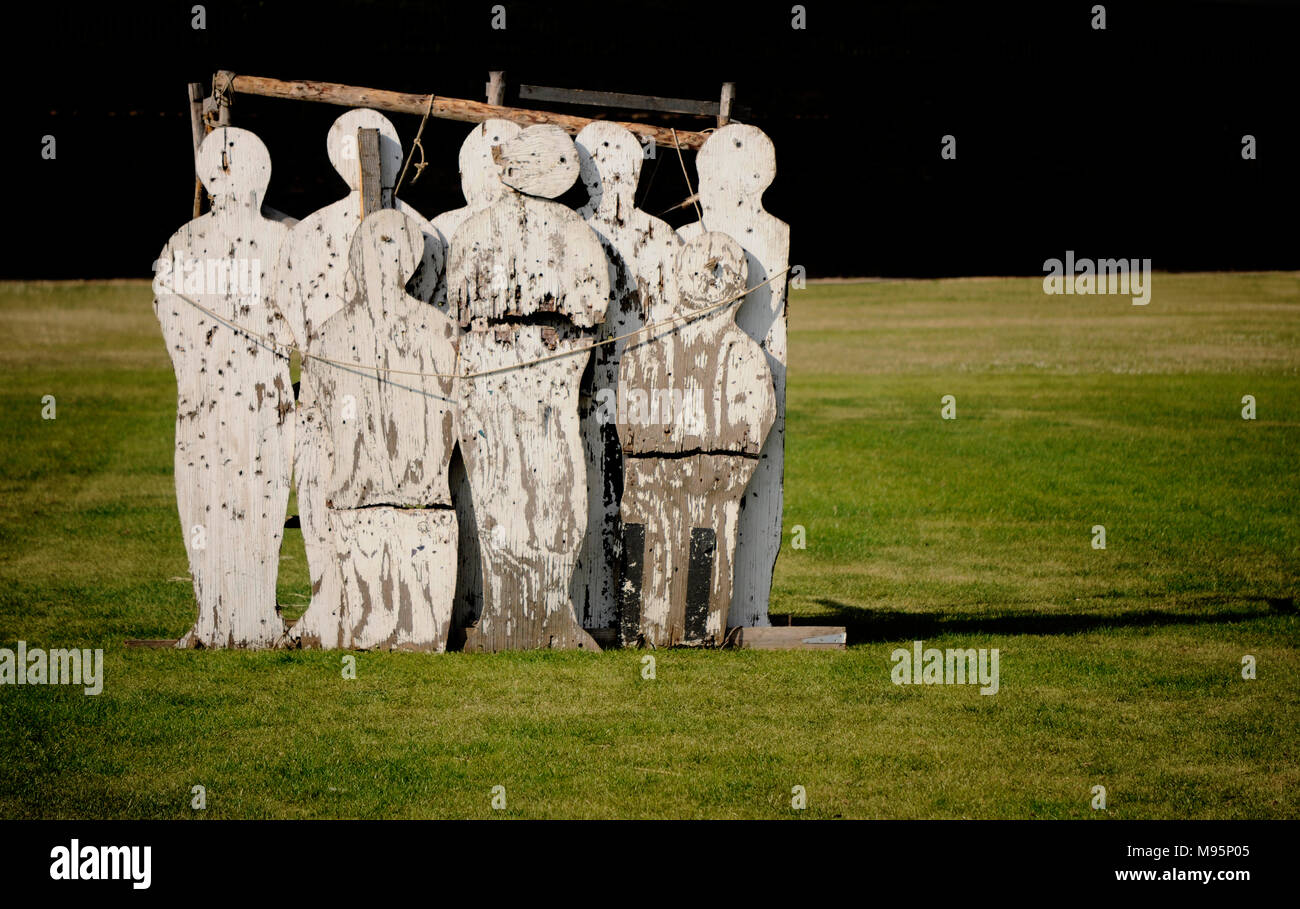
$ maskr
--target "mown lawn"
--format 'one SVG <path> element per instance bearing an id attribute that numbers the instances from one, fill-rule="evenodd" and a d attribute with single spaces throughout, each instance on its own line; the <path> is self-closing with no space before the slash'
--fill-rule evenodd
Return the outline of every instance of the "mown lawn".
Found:
<path id="1" fill-rule="evenodd" d="M 786 548 L 777 569 L 772 612 L 850 627 L 847 653 L 656 652 L 656 679 L 642 679 L 642 652 L 470 655 L 358 654 L 356 680 L 343 680 L 337 652 L 193 652 L 125 649 L 124 639 L 177 637 L 191 623 L 193 606 L 171 479 L 175 386 L 144 282 L 0 285 L 0 645 L 104 647 L 106 680 L 98 698 L 61 686 L 0 687 L 0 817 L 1295 817 L 1300 815 L 1300 621 L 1295 604 L 1300 580 L 1300 281 L 1295 274 L 1157 275 L 1149 307 L 1118 297 L 1045 297 L 1038 278 L 818 285 L 792 293 L 786 530 L 805 529 L 807 549 Z M 1000 692 L 986 697 L 970 686 L 893 686 L 890 652 L 918 638 L 933 646 L 1000 649 Z M 301 612 L 307 586 L 300 537 L 291 531 L 282 560 L 280 601 Z M 957 420 L 940 420 L 941 396 L 956 396 Z M 189 808 L 193 785 L 207 787 L 206 811 Z M 791 788 L 806 787 L 807 811 L 791 810 Z M 1107 810 L 1090 808 L 1094 785 L 1107 787 Z M 57 419 L 41 420 L 42 396 L 56 397 Z M 1240 418 L 1245 394 L 1256 397 L 1258 420 Z M 1256 657 L 1258 678 L 1242 680 L 1241 658 Z M 505 786 L 507 809 L 492 810 L 492 787 Z M 1106 550 L 1091 547 L 1094 524 L 1106 526 Z"/>

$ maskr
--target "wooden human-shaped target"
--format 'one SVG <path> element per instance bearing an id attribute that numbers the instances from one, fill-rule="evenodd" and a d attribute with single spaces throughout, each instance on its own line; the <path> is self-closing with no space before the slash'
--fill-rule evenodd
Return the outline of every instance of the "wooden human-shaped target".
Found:
<path id="1" fill-rule="evenodd" d="M 609 262 L 611 291 L 609 310 L 596 336 L 600 341 L 621 337 L 672 314 L 676 306 L 671 290 L 674 262 L 682 241 L 667 223 L 635 208 L 635 196 L 644 155 L 640 141 L 624 127 L 603 120 L 587 125 L 576 137 L 581 178 L 591 198 L 579 212 L 600 238 Z M 618 576 L 622 555 L 622 530 L 619 514 L 623 475 L 622 452 L 615 423 L 620 360 L 627 340 L 617 340 L 594 349 L 590 387 L 584 387 L 579 404 L 587 462 L 588 518 L 584 547 L 575 572 L 574 595 L 584 626 L 590 629 L 614 626 L 618 613 Z"/>
<path id="2" fill-rule="evenodd" d="M 212 197 L 212 211 L 184 225 L 168 242 L 158 260 L 154 305 L 177 377 L 178 393 L 174 464 L 178 506 L 198 608 L 197 621 L 180 642 L 182 646 L 263 648 L 273 646 L 283 631 L 275 596 L 281 542 L 290 489 L 290 469 L 294 439 L 293 398 L 287 357 L 256 337 L 231 327 L 231 323 L 264 334 L 273 316 L 265 296 L 287 227 L 261 216 L 261 206 L 270 178 L 270 157 L 263 143 L 250 131 L 228 127 L 215 130 L 202 142 L 196 162 L 198 175 Z"/>
<path id="3" fill-rule="evenodd" d="M 761 347 L 735 324 L 735 304 L 711 308 L 744 292 L 747 269 L 744 251 L 730 236 L 710 231 L 687 242 L 677 259 L 678 316 L 699 315 L 673 328 L 649 332 L 628 345 L 621 359 L 618 428 L 626 457 L 622 510 L 625 550 L 620 609 L 620 633 L 625 644 L 648 643 L 656 646 L 721 643 L 728 624 L 741 498 L 757 467 L 759 454 L 773 424 L 776 410 L 771 374 Z"/>
<path id="4" fill-rule="evenodd" d="M 483 121 L 472 129 L 462 144 L 459 155 L 459 171 L 465 206 L 444 213 L 433 218 L 433 225 L 446 244 L 469 215 L 490 205 L 506 191 L 497 165 L 492 156 L 492 149 L 517 136 L 523 127 L 512 122 L 495 118 Z M 473 510 L 472 492 L 462 457 L 452 462 L 450 484 L 459 528 L 457 585 L 453 623 L 453 629 L 462 629 L 477 621 L 482 606 L 482 577 L 476 518 Z M 447 305 L 447 283 L 440 280 L 434 301 L 435 305 L 445 309 Z M 444 260 L 449 259 L 449 251 L 444 246 Z"/>
<path id="5" fill-rule="evenodd" d="M 354 234 L 349 253 L 350 274 L 347 304 L 320 327 L 316 354 L 304 361 L 303 375 L 316 391 L 316 405 L 325 439 L 334 453 L 331 474 L 325 479 L 326 501 L 343 583 L 337 623 L 321 624 L 332 617 L 324 611 L 305 617 L 296 633 L 305 645 L 367 649 L 445 650 L 455 586 L 457 524 L 448 486 L 448 466 L 455 437 L 454 379 L 457 327 L 444 313 L 408 294 L 405 288 L 424 251 L 420 223 L 398 210 L 381 210 L 369 215 Z"/>
<path id="6" fill-rule="evenodd" d="M 768 625 L 768 602 L 776 559 L 782 542 L 783 478 L 787 349 L 786 278 L 785 274 L 748 294 L 735 322 L 763 347 L 771 373 L 776 400 L 776 418 L 748 490 L 739 523 L 734 592 L 730 619 L 731 625 Z M 773 142 L 760 130 L 750 125 L 730 124 L 715 131 L 699 150 L 696 160 L 702 221 L 684 227 L 678 232 L 687 240 L 708 230 L 725 232 L 745 249 L 751 288 L 780 273 L 789 264 L 789 225 L 763 210 L 762 196 L 777 174 Z"/>
<path id="7" fill-rule="evenodd" d="M 347 196 L 307 216 L 292 228 L 285 242 L 276 273 L 274 305 L 282 318 L 276 339 L 291 342 L 308 354 L 318 351 L 321 326 L 345 305 L 349 251 L 353 235 L 362 222 L 363 210 L 359 129 L 378 130 L 381 207 L 395 209 L 417 220 L 425 239 L 420 266 L 408 288 L 418 300 L 432 300 L 442 277 L 444 241 L 435 228 L 407 204 L 391 196 L 404 158 L 396 130 L 387 118 L 372 109 L 356 109 L 339 116 L 327 134 L 327 152 L 332 165 L 350 188 Z M 341 583 L 325 509 L 325 478 L 331 474 L 332 449 L 321 432 L 313 385 L 305 373 L 299 387 L 297 440 L 293 463 L 300 519 L 312 588 L 312 602 L 289 636 L 300 643 L 302 630 L 335 628 L 340 624 Z"/>
<path id="8" fill-rule="evenodd" d="M 597 648 L 576 615 L 569 589 L 587 521 L 585 461 L 578 410 L 579 383 L 589 358 L 590 329 L 603 320 L 608 302 L 608 268 L 600 240 L 579 216 L 549 198 L 561 194 L 578 176 L 577 152 L 571 139 L 555 126 L 535 126 L 492 150 L 508 191 L 488 207 L 468 216 L 453 236 L 448 267 L 449 301 L 465 331 L 461 338 L 462 402 L 459 438 L 472 491 L 482 559 L 483 604 L 478 623 L 467 631 L 466 649 Z"/>

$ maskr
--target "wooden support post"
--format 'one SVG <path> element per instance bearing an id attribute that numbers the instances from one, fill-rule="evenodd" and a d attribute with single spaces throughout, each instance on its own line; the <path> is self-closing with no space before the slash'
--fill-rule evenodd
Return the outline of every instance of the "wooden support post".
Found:
<path id="1" fill-rule="evenodd" d="M 724 82 L 722 86 L 717 123 L 719 128 L 727 125 L 730 120 L 732 105 L 734 100 L 735 90 L 735 83 L 731 82 Z"/>
<path id="2" fill-rule="evenodd" d="M 192 135 L 193 149 L 196 162 L 200 145 L 206 133 L 203 122 L 203 91 L 201 83 L 188 83 L 188 95 Z M 192 218 L 200 217 L 203 193 L 202 182 L 198 177 L 196 168 L 193 196 Z"/>
<path id="3" fill-rule="evenodd" d="M 486 85 L 486 99 L 488 104 L 501 107 L 504 103 L 505 89 L 505 71 L 489 71 L 489 80 Z"/>
<path id="4" fill-rule="evenodd" d="M 357 155 L 359 161 L 360 175 L 361 213 L 362 219 L 382 208 L 382 193 L 378 129 L 359 128 L 356 135 Z"/>
<path id="5" fill-rule="evenodd" d="M 218 83 L 228 85 L 234 92 L 269 97 L 303 100 L 349 107 L 366 107 L 379 110 L 423 116 L 427 113 L 436 118 L 475 123 L 494 118 L 504 119 L 525 126 L 549 123 L 557 125 L 574 135 L 594 120 L 585 117 L 494 105 L 462 99 L 357 87 L 318 81 L 289 81 L 230 73 L 222 70 L 214 81 L 214 93 Z M 674 148 L 674 133 L 671 129 L 641 123 L 621 122 L 622 126 L 638 136 L 652 138 L 659 147 Z M 708 137 L 703 133 L 678 130 L 675 141 L 684 149 L 698 149 Z"/>

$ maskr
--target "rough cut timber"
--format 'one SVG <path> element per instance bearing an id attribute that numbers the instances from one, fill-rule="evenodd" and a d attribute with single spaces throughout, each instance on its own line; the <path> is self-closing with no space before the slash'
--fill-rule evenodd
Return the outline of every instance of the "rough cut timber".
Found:
<path id="1" fill-rule="evenodd" d="M 758 344 L 735 324 L 735 304 L 704 313 L 673 328 L 647 332 L 624 349 L 620 368 L 618 430 L 626 455 L 622 509 L 627 541 L 644 549 L 625 553 L 632 570 L 624 572 L 620 625 L 625 644 L 721 644 L 732 600 L 734 556 L 741 500 L 775 416 L 775 398 L 766 358 Z M 707 232 L 688 242 L 679 253 L 675 274 L 678 318 L 737 297 L 746 288 L 746 257 L 740 246 L 724 233 Z"/>
<path id="2" fill-rule="evenodd" d="M 337 627 L 323 623 L 335 613 L 323 610 L 303 619 L 294 631 L 303 642 L 320 646 L 369 647 L 445 650 L 455 588 L 456 522 L 448 486 L 448 468 L 455 437 L 455 394 L 456 326 L 443 312 L 409 295 L 404 287 L 423 256 L 424 240 L 419 221 L 396 210 L 381 210 L 367 217 L 354 235 L 349 254 L 351 295 L 343 309 L 325 321 L 318 336 L 318 356 L 304 361 L 303 377 L 315 390 L 324 441 L 333 454 L 333 469 L 325 487 L 343 584 Z"/>
<path id="3" fill-rule="evenodd" d="M 596 337 L 601 340 L 620 337 L 644 327 L 648 321 L 670 317 L 674 261 L 682 242 L 667 223 L 635 208 L 635 196 L 644 157 L 643 147 L 633 134 L 614 123 L 598 121 L 584 128 L 577 138 L 580 174 L 590 200 L 578 211 L 600 238 L 608 260 L 611 292 L 607 316 Z M 587 533 L 575 573 L 573 594 L 584 626 L 590 631 L 614 627 L 618 617 L 617 577 L 622 557 L 622 531 L 619 514 L 623 483 L 623 456 L 615 422 L 619 365 L 626 339 L 595 348 L 589 386 L 584 387 L 579 403 L 586 460 L 588 491 Z"/>
<path id="4" fill-rule="evenodd" d="M 198 608 L 197 621 L 179 646 L 262 648 L 272 646 L 284 630 L 275 599 L 280 545 L 290 489 L 290 467 L 294 440 L 293 403 L 288 361 L 274 349 L 209 316 L 176 294 L 183 294 L 228 321 L 264 331 L 272 315 L 262 292 L 270 286 L 274 262 L 288 229 L 262 216 L 259 209 L 270 179 L 270 157 L 261 141 L 248 130 L 220 127 L 203 140 L 196 162 L 198 175 L 213 198 L 212 211 L 180 228 L 161 252 L 154 305 L 179 383 L 174 464 L 178 506 Z"/>
<path id="5" fill-rule="evenodd" d="M 517 136 L 523 127 L 505 120 L 490 119 L 474 127 L 462 144 L 459 154 L 459 172 L 466 206 L 437 215 L 432 222 L 444 245 L 444 261 L 449 261 L 448 241 L 469 215 L 490 205 L 505 191 L 500 171 L 493 158 L 492 149 Z M 482 604 L 482 574 L 477 525 L 471 488 L 462 456 L 453 459 L 450 471 L 451 494 L 456 508 L 459 538 L 457 547 L 458 565 L 453 624 L 453 632 L 477 623 Z M 434 303 L 444 311 L 447 307 L 446 281 L 439 281 Z"/>
<path id="6" fill-rule="evenodd" d="M 748 627 L 740 626 L 729 630 L 728 643 L 741 649 L 784 650 L 846 650 L 847 635 L 845 626 L 818 626 Z"/>
<path id="7" fill-rule="evenodd" d="M 376 129 L 379 139 L 382 208 L 394 208 L 418 220 L 426 243 L 420 267 L 407 289 L 424 302 L 434 297 L 441 275 L 445 243 L 434 227 L 402 200 L 393 201 L 392 190 L 402 162 L 402 151 L 395 128 L 387 118 L 372 110 L 353 110 L 338 118 L 327 133 L 328 158 L 350 190 L 347 196 L 309 215 L 293 227 L 285 241 L 276 270 L 273 306 L 280 318 L 276 328 L 276 340 L 292 343 L 308 354 L 317 353 L 321 325 L 341 309 L 351 293 L 344 287 L 348 279 L 348 255 L 353 235 L 362 222 L 361 153 L 357 139 L 359 129 Z M 322 431 L 311 380 L 305 374 L 299 388 L 297 440 L 293 463 L 299 511 L 312 588 L 312 602 L 289 636 L 291 642 L 307 630 L 336 627 L 341 600 L 341 580 L 326 512 L 326 479 L 331 472 L 332 452 Z"/>
<path id="8" fill-rule="evenodd" d="M 782 542 L 782 517 L 787 347 L 786 278 L 780 277 L 748 295 L 736 318 L 737 324 L 763 347 L 771 371 L 776 399 L 776 420 L 765 444 L 740 517 L 735 582 L 730 620 L 735 625 L 768 625 L 768 603 L 775 564 Z M 760 283 L 788 266 L 789 226 L 762 209 L 762 194 L 776 177 L 775 149 L 769 138 L 755 127 L 732 123 L 715 131 L 697 155 L 698 188 L 703 220 L 678 231 L 687 240 L 707 230 L 724 232 L 734 238 L 746 251 L 750 287 Z"/>
<path id="9" fill-rule="evenodd" d="M 364 107 L 393 112 L 478 123 L 491 119 L 504 119 L 521 125 L 556 124 L 573 136 L 594 120 L 584 117 L 495 105 L 437 95 L 398 92 L 317 81 L 288 81 L 219 71 L 213 83 L 229 84 L 234 92 L 271 97 L 312 101 L 350 107 Z M 672 148 L 675 141 L 684 149 L 699 149 L 709 134 L 680 130 L 675 133 L 670 129 L 641 123 L 621 122 L 623 126 L 639 136 L 652 138 L 658 146 Z"/>
<path id="10" fill-rule="evenodd" d="M 461 364 L 465 374 L 486 373 L 463 382 L 460 443 L 473 493 L 484 579 L 483 606 L 478 624 L 467 631 L 466 649 L 599 648 L 580 623 L 569 591 L 586 527 L 586 478 L 577 402 L 580 380 L 591 353 L 581 350 L 590 334 L 580 331 L 604 320 L 609 294 L 608 266 L 599 239 L 576 214 L 562 205 L 507 189 L 492 205 L 467 217 L 452 239 L 448 271 L 449 301 L 466 331 L 461 340 Z M 493 152 L 503 173 L 513 160 Z M 559 358 L 531 363 L 539 358 L 567 353 Z"/>

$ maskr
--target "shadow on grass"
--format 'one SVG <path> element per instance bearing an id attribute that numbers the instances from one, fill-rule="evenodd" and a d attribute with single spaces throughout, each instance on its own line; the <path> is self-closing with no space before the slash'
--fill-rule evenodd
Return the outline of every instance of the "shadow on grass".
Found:
<path id="1" fill-rule="evenodd" d="M 772 625 L 842 625 L 846 627 L 848 645 L 905 640 L 922 640 L 945 634 L 1066 635 L 1121 628 L 1153 628 L 1178 625 L 1228 624 L 1281 614 L 1296 614 L 1297 609 L 1294 597 L 1204 595 L 1175 598 L 1175 605 L 1165 609 L 1095 612 L 1003 611 L 979 614 L 936 611 L 917 613 L 867 608 L 822 598 L 815 601 L 828 611 L 812 616 L 772 615 Z"/>

